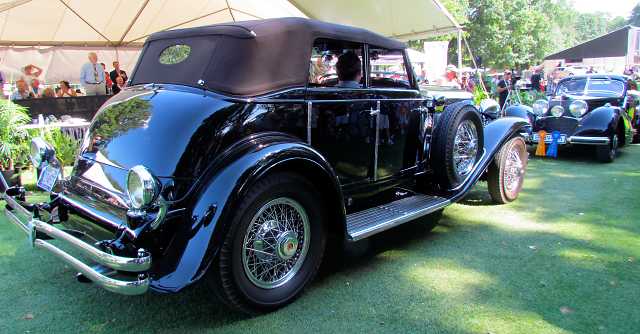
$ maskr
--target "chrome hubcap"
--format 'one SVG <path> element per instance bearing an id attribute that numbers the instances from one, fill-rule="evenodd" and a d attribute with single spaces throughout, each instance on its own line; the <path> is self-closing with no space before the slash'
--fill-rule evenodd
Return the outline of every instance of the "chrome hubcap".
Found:
<path id="1" fill-rule="evenodd" d="M 250 281 L 261 288 L 270 289 L 278 287 L 289 281 L 300 269 L 306 257 L 309 246 L 310 223 L 305 211 L 301 205 L 293 199 L 282 197 L 271 201 L 262 206 L 253 217 L 245 235 L 242 252 L 242 261 L 245 272 Z"/>
<path id="2" fill-rule="evenodd" d="M 506 160 L 504 174 L 504 187 L 507 192 L 512 193 L 517 190 L 517 188 L 520 184 L 524 170 L 522 161 L 519 152 L 516 148 L 512 148 L 509 152 Z"/>
<path id="3" fill-rule="evenodd" d="M 478 137 L 476 128 L 473 122 L 469 120 L 464 120 L 458 127 L 454 141 L 454 148 L 453 157 L 455 169 L 459 177 L 463 177 L 467 175 L 471 172 L 476 161 L 478 150 Z"/>
<path id="4" fill-rule="evenodd" d="M 277 255 L 280 259 L 285 260 L 292 258 L 295 254 L 298 248 L 298 241 L 297 237 L 295 233 L 291 231 L 286 231 L 288 232 L 282 233 L 278 238 L 277 245 Z"/>

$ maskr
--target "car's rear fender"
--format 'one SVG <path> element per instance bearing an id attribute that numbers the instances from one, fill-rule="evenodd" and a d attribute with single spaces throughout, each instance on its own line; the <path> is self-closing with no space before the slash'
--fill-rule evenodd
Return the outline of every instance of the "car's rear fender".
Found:
<path id="1" fill-rule="evenodd" d="M 337 214 L 331 220 L 344 230 L 345 211 L 337 177 L 326 160 L 316 151 L 306 144 L 288 135 L 272 133 L 254 136 L 233 147 L 225 156 L 225 161 L 213 162 L 221 165 L 211 168 L 210 174 L 203 178 L 187 201 L 188 207 L 184 225 L 177 229 L 174 239 L 165 253 L 165 257 L 158 260 L 162 262 L 156 269 L 152 286 L 155 290 L 167 292 L 177 292 L 202 277 L 216 255 L 235 215 L 235 208 L 250 189 L 252 184 L 266 174 L 275 171 L 287 170 L 308 175 L 321 191 L 328 192 L 331 196 L 325 196 L 329 209 Z"/>

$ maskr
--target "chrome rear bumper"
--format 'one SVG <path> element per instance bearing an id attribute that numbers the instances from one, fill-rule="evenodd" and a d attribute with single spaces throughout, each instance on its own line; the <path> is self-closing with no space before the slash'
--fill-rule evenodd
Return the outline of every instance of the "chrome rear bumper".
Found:
<path id="1" fill-rule="evenodd" d="M 610 138 L 606 137 L 596 137 L 576 136 L 572 136 L 568 138 L 568 142 L 572 144 L 593 145 L 609 145 L 610 141 Z"/>
<path id="2" fill-rule="evenodd" d="M 585 145 L 609 145 L 611 139 L 607 137 L 598 137 L 576 136 L 567 137 L 566 144 Z M 531 136 L 526 137 L 526 141 L 531 144 L 537 144 L 539 140 L 536 140 Z"/>
<path id="3" fill-rule="evenodd" d="M 148 291 L 151 281 L 146 273 L 151 267 L 151 255 L 143 249 L 138 249 L 138 257 L 122 257 L 105 252 L 58 228 L 51 224 L 42 221 L 34 217 L 34 213 L 24 207 L 12 197 L 3 192 L 0 197 L 6 201 L 5 213 L 11 222 L 27 234 L 32 247 L 46 250 L 74 268 L 86 277 L 101 287 L 112 292 L 127 295 L 135 295 L 142 294 Z M 88 258 L 105 267 L 118 271 L 139 273 L 137 280 L 119 280 L 105 275 L 100 271 L 95 269 L 56 246 L 37 237 L 42 234 L 64 243 Z"/>

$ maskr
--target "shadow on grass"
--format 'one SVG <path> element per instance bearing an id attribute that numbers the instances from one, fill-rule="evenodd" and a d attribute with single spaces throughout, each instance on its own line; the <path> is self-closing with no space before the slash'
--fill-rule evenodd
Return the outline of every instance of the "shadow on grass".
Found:
<path id="1" fill-rule="evenodd" d="M 628 171 L 636 171 L 640 147 L 633 147 L 629 154 L 622 155 L 613 165 L 587 162 L 534 159 L 530 165 L 524 189 L 519 200 L 508 205 L 492 206 L 483 183 L 474 189 L 461 204 L 447 208 L 440 225 L 431 233 L 423 221 L 415 221 L 350 246 L 336 258 L 337 265 L 322 273 L 301 298 L 291 305 L 271 314 L 250 318 L 221 306 L 200 283 L 175 295 L 150 294 L 137 297 L 118 296 L 93 287 L 80 285 L 72 279 L 73 271 L 49 256 L 33 252 L 17 240 L 22 235 L 0 225 L 0 294 L 9 302 L 0 304 L 0 332 L 72 332 L 95 333 L 122 332 L 148 333 L 169 332 L 278 332 L 285 328 L 292 331 L 485 333 L 576 332 L 634 333 L 640 330 L 640 311 L 635 304 L 640 298 L 640 270 L 638 266 L 640 237 L 640 205 L 634 197 L 640 184 L 640 175 L 627 177 Z M 25 320 L 26 314 L 33 314 L 33 319 Z"/>

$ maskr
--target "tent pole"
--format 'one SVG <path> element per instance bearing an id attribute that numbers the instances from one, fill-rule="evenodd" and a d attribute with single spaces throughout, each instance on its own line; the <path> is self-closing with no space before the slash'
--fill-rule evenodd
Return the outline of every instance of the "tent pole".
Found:
<path id="1" fill-rule="evenodd" d="M 458 75 L 461 76 L 462 66 L 462 29 L 458 29 L 457 44 L 457 59 Z"/>
<path id="2" fill-rule="evenodd" d="M 479 79 L 480 85 L 484 92 L 487 93 L 487 90 L 484 84 L 484 83 L 483 79 L 481 75 L 479 75 L 479 69 L 474 56 L 472 52 L 468 42 L 464 36 L 463 35 L 463 40 L 466 47 L 469 53 L 471 59 L 476 70 L 476 74 L 478 75 Z"/>
<path id="3" fill-rule="evenodd" d="M 137 21 L 139 17 L 148 4 L 150 0 L 146 0 L 139 9 L 137 13 L 130 23 L 125 31 L 122 35 L 118 42 L 118 46 L 122 45 L 122 43 L 129 32 L 133 26 Z"/>
<path id="4" fill-rule="evenodd" d="M 63 0 L 59 0 L 60 4 L 61 3 L 70 11 L 81 20 L 88 26 L 107 41 L 109 44 L 113 45 L 113 42 L 107 37 L 92 25 L 83 17 L 79 14 Z"/>

